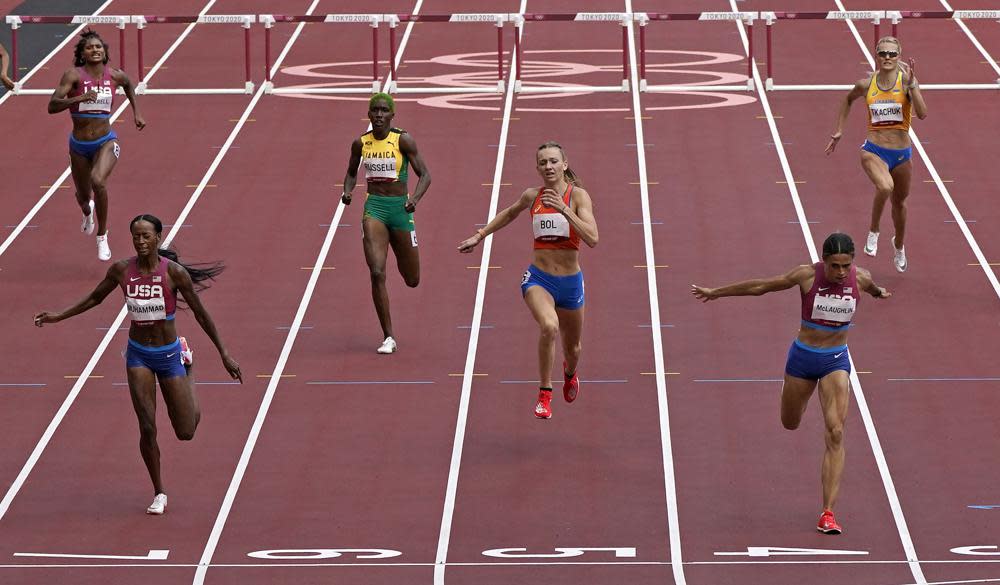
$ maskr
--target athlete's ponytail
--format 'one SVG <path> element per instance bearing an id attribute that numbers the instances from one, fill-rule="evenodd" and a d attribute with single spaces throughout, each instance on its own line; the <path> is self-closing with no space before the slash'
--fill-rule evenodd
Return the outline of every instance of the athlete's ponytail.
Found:
<path id="1" fill-rule="evenodd" d="M 584 186 L 582 181 L 578 175 L 568 166 L 566 167 L 564 174 L 565 178 L 569 183 L 581 188 Z M 553 141 L 547 141 L 538 147 L 537 152 L 547 148 L 555 148 L 559 150 L 564 162 L 566 159 L 565 151 L 562 146 L 557 142 Z"/>
<path id="2" fill-rule="evenodd" d="M 213 280 L 225 269 L 225 265 L 221 262 L 186 264 L 180 260 L 177 251 L 171 248 L 159 248 L 158 254 L 182 266 L 189 274 L 194 285 L 195 291 L 199 292 L 206 289 L 210 286 L 207 282 Z M 145 221 L 152 224 L 158 237 L 162 235 L 162 222 L 156 217 L 150 214 L 141 214 L 133 219 L 130 223 L 130 230 L 138 221 Z"/>

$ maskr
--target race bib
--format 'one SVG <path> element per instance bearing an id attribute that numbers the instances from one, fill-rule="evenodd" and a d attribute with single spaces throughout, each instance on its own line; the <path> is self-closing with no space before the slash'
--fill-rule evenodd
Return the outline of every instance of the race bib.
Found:
<path id="1" fill-rule="evenodd" d="M 163 298 L 153 298 L 147 299 L 131 298 L 127 298 L 127 304 L 130 316 L 135 321 L 153 321 L 166 319 L 166 313 L 165 302 Z"/>
<path id="2" fill-rule="evenodd" d="M 856 307 L 857 301 L 854 297 L 849 295 L 839 296 L 822 296 L 817 294 L 814 299 L 811 319 L 843 323 L 848 323 L 852 320 Z"/>
<path id="3" fill-rule="evenodd" d="M 872 125 L 876 126 L 881 125 L 891 125 L 903 122 L 903 105 L 894 101 L 869 104 Z"/>
<path id="4" fill-rule="evenodd" d="M 556 240 L 570 237 L 570 226 L 567 218 L 559 213 L 544 213 L 533 215 L 532 219 L 533 227 L 533 234 L 535 239 L 544 241 L 549 240 Z"/>
<path id="5" fill-rule="evenodd" d="M 79 112 L 110 112 L 112 107 L 113 91 L 110 84 L 94 87 L 87 85 L 84 86 L 84 93 L 92 89 L 97 92 L 97 99 L 93 102 L 81 102 L 79 105 Z"/>
<path id="6" fill-rule="evenodd" d="M 396 162 L 396 158 L 365 158 L 363 162 L 365 170 L 366 179 L 376 181 L 395 181 L 398 176 Z"/>

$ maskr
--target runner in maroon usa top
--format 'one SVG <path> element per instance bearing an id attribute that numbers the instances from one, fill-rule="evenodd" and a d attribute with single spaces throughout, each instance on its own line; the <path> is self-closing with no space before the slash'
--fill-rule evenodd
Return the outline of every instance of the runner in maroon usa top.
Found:
<path id="1" fill-rule="evenodd" d="M 840 534 L 842 529 L 835 519 L 832 511 L 837 499 L 844 462 L 843 429 L 849 403 L 851 363 L 846 341 L 861 290 L 881 300 L 892 295 L 885 289 L 875 285 L 869 272 L 854 265 L 854 243 L 845 233 L 833 233 L 823 243 L 823 262 L 799 266 L 782 275 L 769 278 L 742 281 L 717 288 L 708 288 L 692 285 L 692 295 L 704 302 L 727 296 L 761 295 L 798 286 L 802 301 L 800 332 L 788 352 L 781 398 L 781 422 L 789 431 L 798 428 L 809 400 L 818 385 L 825 426 L 825 452 L 822 465 L 823 507 L 817 530 L 827 534 Z"/>
<path id="2" fill-rule="evenodd" d="M 74 127 L 69 137 L 69 154 L 77 201 L 83 214 L 81 229 L 84 234 L 93 234 L 95 227 L 95 214 L 97 232 L 96 241 L 99 261 L 109 261 L 112 256 L 108 241 L 108 200 L 107 181 L 122 152 L 116 134 L 111 127 L 111 117 L 116 89 L 121 86 L 132 107 L 135 125 L 141 131 L 146 124 L 139 111 L 132 83 L 124 71 L 109 67 L 109 48 L 95 31 L 86 29 L 75 46 L 74 67 L 65 71 L 48 104 L 48 113 L 53 114 L 69 109 Z"/>
<path id="3" fill-rule="evenodd" d="M 180 262 L 173 250 L 159 248 L 162 241 L 162 222 L 152 215 L 139 215 L 131 221 L 130 229 L 137 256 L 116 262 L 109 268 L 105 277 L 90 294 L 72 306 L 59 313 L 41 312 L 34 316 L 35 326 L 58 322 L 84 312 L 98 305 L 118 286 L 123 290 L 131 322 L 125 359 L 127 378 L 133 405 L 138 418 L 140 433 L 140 451 L 153 484 L 155 501 L 146 509 L 148 514 L 163 514 L 167 500 L 160 473 L 160 456 L 156 436 L 156 383 L 158 379 L 171 424 L 178 439 L 191 441 L 201 418 L 192 371 L 193 355 L 184 337 L 177 337 L 174 315 L 179 292 L 201 326 L 218 350 L 225 368 L 232 378 L 242 382 L 240 367 L 225 349 L 212 319 L 202 304 L 196 291 L 208 288 L 204 281 L 214 279 L 223 269 L 222 263 L 189 265 Z"/>

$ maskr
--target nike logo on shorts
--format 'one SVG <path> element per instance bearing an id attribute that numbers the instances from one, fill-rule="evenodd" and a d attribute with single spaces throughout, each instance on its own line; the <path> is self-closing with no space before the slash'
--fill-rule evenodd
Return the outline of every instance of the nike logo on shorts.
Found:
<path id="1" fill-rule="evenodd" d="M 842 352 L 838 353 L 833 356 L 835 359 L 840 357 L 845 352 Z"/>

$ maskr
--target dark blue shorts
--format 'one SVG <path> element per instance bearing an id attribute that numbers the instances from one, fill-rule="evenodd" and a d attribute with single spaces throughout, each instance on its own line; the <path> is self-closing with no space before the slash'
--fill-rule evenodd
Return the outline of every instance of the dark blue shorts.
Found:
<path id="1" fill-rule="evenodd" d="M 134 341 L 129 339 L 125 357 L 127 368 L 140 367 L 151 370 L 157 377 L 161 379 L 188 375 L 181 361 L 181 345 L 179 339 L 168 345 L 157 347 L 144 346 Z"/>
<path id="2" fill-rule="evenodd" d="M 912 147 L 908 147 L 904 149 L 894 149 L 884 148 L 874 144 L 867 140 L 861 145 L 861 149 L 872 153 L 882 159 L 887 165 L 889 171 L 911 159 L 912 155 Z"/>
<path id="3" fill-rule="evenodd" d="M 579 309 L 584 306 L 585 296 L 583 275 L 582 271 L 573 275 L 563 276 L 552 275 L 532 265 L 530 265 L 523 275 L 521 286 L 523 296 L 531 286 L 540 286 L 550 293 L 555 301 L 555 306 L 559 308 L 573 310 Z"/>
<path id="4" fill-rule="evenodd" d="M 76 139 L 70 133 L 69 142 L 70 151 L 86 158 L 91 161 L 104 144 L 110 141 L 118 138 L 113 130 L 104 136 L 94 141 L 80 141 Z M 120 148 L 116 143 L 114 151 L 115 157 L 118 158 L 120 153 Z"/>
<path id="5" fill-rule="evenodd" d="M 850 374 L 851 370 L 848 347 L 844 345 L 828 348 L 818 348 L 806 345 L 796 339 L 792 344 L 789 350 L 786 365 L 785 373 L 791 376 L 808 380 L 818 380 L 837 370 L 843 370 Z"/>

